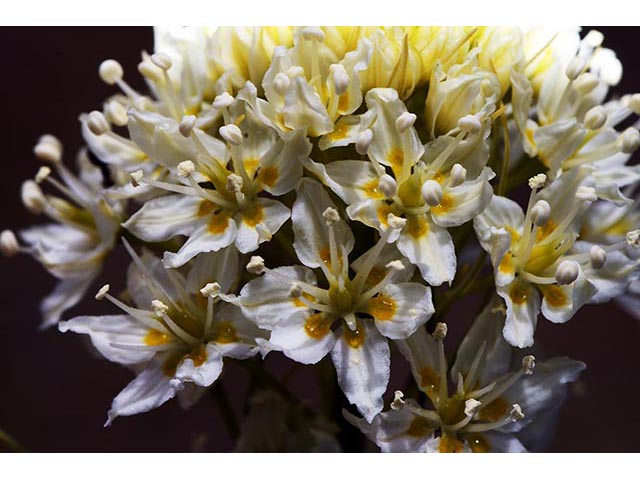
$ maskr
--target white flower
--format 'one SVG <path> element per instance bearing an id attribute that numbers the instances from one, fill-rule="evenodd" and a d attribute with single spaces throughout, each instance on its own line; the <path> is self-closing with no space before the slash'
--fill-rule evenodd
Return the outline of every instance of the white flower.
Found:
<path id="1" fill-rule="evenodd" d="M 515 372 L 511 368 L 511 350 L 502 337 L 500 328 L 505 315 L 494 300 L 478 317 L 458 350 L 455 363 L 449 371 L 444 351 L 443 338 L 431 338 L 422 327 L 406 341 L 398 342 L 401 351 L 411 364 L 413 377 L 418 387 L 429 399 L 434 408 L 423 408 L 414 400 L 404 399 L 401 392 L 396 392 L 396 400 L 391 404 L 392 410 L 377 415 L 371 425 L 345 412 L 347 419 L 359 428 L 385 452 L 522 452 L 527 450 L 520 440 L 531 422 L 559 404 L 565 396 L 568 382 L 575 381 L 586 365 L 567 358 L 555 358 L 536 365 L 533 357 L 529 355 L 517 360 L 521 363 Z M 449 391 L 448 376 L 456 387 L 453 393 Z"/>
<path id="2" fill-rule="evenodd" d="M 239 302 L 244 312 L 262 328 L 270 330 L 269 348 L 283 351 L 285 355 L 302 363 L 316 363 L 330 352 L 338 375 L 338 382 L 347 397 L 369 421 L 382 409 L 382 396 L 388 383 L 390 356 L 386 338 L 405 339 L 429 319 L 434 311 L 429 288 L 409 281 L 413 272 L 392 246 L 385 245 L 393 229 L 387 230 L 374 247 L 350 265 L 348 257 L 354 245 L 353 235 L 335 209 L 327 194 L 317 182 L 303 179 L 298 190 L 298 197 L 293 208 L 294 248 L 300 261 L 307 267 L 282 267 L 266 271 L 263 276 L 251 281 L 242 289 Z M 321 269 L 328 284 L 328 288 L 319 287 L 311 269 Z M 353 278 L 349 273 L 350 266 L 356 273 Z"/>
<path id="3" fill-rule="evenodd" d="M 214 254 L 200 255 L 193 261 L 186 276 L 175 270 L 165 269 L 157 258 L 146 252 L 139 258 L 127 244 L 128 249 L 134 260 L 129 270 L 127 287 L 136 307 L 129 306 L 109 294 L 108 287 L 102 289 L 95 298 L 107 298 L 125 313 L 120 315 L 80 316 L 59 324 L 60 332 L 70 331 L 89 335 L 93 345 L 107 360 L 136 367 L 139 372 L 136 378 L 115 397 L 108 415 L 107 426 L 117 417 L 146 412 L 161 405 L 185 388 L 185 383 L 192 383 L 202 388 L 211 386 L 222 372 L 223 356 L 242 359 L 255 355 L 258 349 L 254 339 L 262 336 L 261 332 L 243 316 L 239 308 L 229 304 L 221 305 L 220 299 L 228 299 L 225 293 L 236 283 L 238 269 L 237 252 L 230 248 Z"/>

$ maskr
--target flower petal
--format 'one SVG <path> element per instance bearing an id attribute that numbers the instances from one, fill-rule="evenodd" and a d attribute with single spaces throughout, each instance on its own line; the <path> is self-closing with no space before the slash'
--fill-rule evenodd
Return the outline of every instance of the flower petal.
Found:
<path id="1" fill-rule="evenodd" d="M 416 329 L 428 321 L 435 311 L 432 301 L 430 288 L 416 283 L 403 283 L 386 286 L 381 293 L 369 301 L 368 312 L 373 316 L 378 331 L 383 335 L 394 340 L 405 339 L 414 333 Z"/>
<path id="2" fill-rule="evenodd" d="M 190 355 L 185 356 L 178 366 L 174 377 L 182 382 L 191 382 L 203 387 L 207 387 L 213 384 L 221 374 L 223 366 L 222 355 L 219 349 L 213 343 L 208 343 L 199 350 L 197 355 L 192 356 Z"/>
<path id="3" fill-rule="evenodd" d="M 217 228 L 215 233 L 212 233 L 210 226 L 206 224 L 193 231 L 185 244 L 180 249 L 177 253 L 165 252 L 163 259 L 164 265 L 169 268 L 176 268 L 183 265 L 198 254 L 213 251 L 217 251 L 230 245 L 234 241 L 237 234 L 237 229 L 235 221 L 230 218 L 226 218 L 227 224 L 221 228 Z"/>
<path id="4" fill-rule="evenodd" d="M 497 292 L 505 301 L 507 309 L 506 318 L 503 331 L 504 338 L 510 344 L 519 348 L 524 348 L 533 345 L 534 340 L 533 335 L 536 327 L 538 314 L 540 310 L 540 296 L 536 288 L 527 283 L 517 280 L 510 285 L 503 287 L 498 287 Z"/>
<path id="5" fill-rule="evenodd" d="M 336 341 L 334 333 L 330 329 L 333 319 L 325 314 L 300 312 L 281 321 L 273 328 L 269 342 L 283 352 L 287 357 L 304 364 L 315 364 L 325 357 L 333 348 Z"/>

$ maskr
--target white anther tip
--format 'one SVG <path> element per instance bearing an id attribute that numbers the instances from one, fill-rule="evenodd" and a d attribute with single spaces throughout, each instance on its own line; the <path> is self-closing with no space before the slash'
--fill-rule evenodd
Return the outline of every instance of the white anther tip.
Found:
<path id="1" fill-rule="evenodd" d="M 305 40 L 318 42 L 322 42 L 325 40 L 326 36 L 324 32 L 320 27 L 314 26 L 310 26 L 308 27 L 304 27 L 301 31 L 302 36 Z"/>
<path id="2" fill-rule="evenodd" d="M 97 300 L 102 300 L 107 294 L 109 292 L 110 286 L 109 284 L 105 284 L 104 286 L 99 289 L 94 298 Z"/>
<path id="3" fill-rule="evenodd" d="M 357 135 L 355 145 L 356 150 L 358 154 L 362 155 L 366 155 L 369 149 L 373 139 L 373 132 L 369 129 L 365 129 Z"/>
<path id="4" fill-rule="evenodd" d="M 340 96 L 347 92 L 350 80 L 348 75 L 343 65 L 339 64 L 331 64 L 330 70 L 333 76 L 334 87 L 336 95 Z"/>
<path id="5" fill-rule="evenodd" d="M 207 283 L 201 290 L 200 288 L 200 293 L 205 297 L 216 297 L 221 290 L 221 287 L 219 283 L 215 282 L 211 283 Z"/>
<path id="6" fill-rule="evenodd" d="M 447 324 L 442 322 L 438 322 L 432 335 L 434 339 L 439 340 L 443 340 L 446 338 L 448 330 Z"/>
<path id="7" fill-rule="evenodd" d="M 635 247 L 640 247 L 640 230 L 636 229 L 636 230 L 631 231 L 626 234 L 626 240 L 628 244 L 629 245 Z"/>
<path id="8" fill-rule="evenodd" d="M 519 404 L 513 404 L 509 415 L 513 422 L 523 419 L 525 416 Z"/>
<path id="9" fill-rule="evenodd" d="M 532 177 L 528 180 L 528 184 L 531 189 L 536 189 L 540 188 L 544 186 L 547 180 L 547 176 L 545 174 L 541 173 Z"/>
<path id="10" fill-rule="evenodd" d="M 387 217 L 387 223 L 389 227 L 395 230 L 399 230 L 403 228 L 406 225 L 407 221 L 406 219 L 397 216 L 392 213 L 390 213 Z"/>
<path id="11" fill-rule="evenodd" d="M 330 226 L 334 224 L 340 220 L 340 217 L 338 212 L 335 208 L 331 207 L 326 208 L 323 213 L 323 218 L 328 226 Z"/>
<path id="12" fill-rule="evenodd" d="M 578 277 L 580 273 L 580 266 L 576 261 L 572 260 L 563 260 L 558 266 L 556 270 L 555 277 L 556 280 L 559 285 L 567 285 L 573 283 Z"/>
<path id="13" fill-rule="evenodd" d="M 598 245 L 593 245 L 590 250 L 589 254 L 591 267 L 597 270 L 603 267 L 606 261 L 606 251 Z"/>
<path id="14" fill-rule="evenodd" d="M 99 136 L 110 131 L 110 126 L 103 113 L 96 110 L 89 113 L 87 117 L 87 125 L 90 131 L 95 135 Z"/>
<path id="15" fill-rule="evenodd" d="M 172 64 L 171 58 L 167 54 L 160 52 L 151 55 L 151 62 L 159 68 L 165 71 L 169 70 L 171 68 Z"/>
<path id="16" fill-rule="evenodd" d="M 482 403 L 475 399 L 471 398 L 465 401 L 464 413 L 466 417 L 473 417 L 478 411 L 482 405 Z"/>
<path id="17" fill-rule="evenodd" d="M 21 187 L 21 199 L 26 208 L 33 214 L 41 214 L 46 204 L 46 199 L 38 184 L 32 180 L 25 180 Z"/>
<path id="18" fill-rule="evenodd" d="M 586 67 L 586 60 L 584 57 L 576 56 L 569 63 L 567 67 L 565 72 L 567 77 L 572 81 L 576 79 L 582 72 Z"/>
<path id="19" fill-rule="evenodd" d="M 196 116 L 192 115 L 184 115 L 181 120 L 178 129 L 181 135 L 187 138 L 190 136 L 196 123 Z"/>
<path id="20" fill-rule="evenodd" d="M 590 130 L 598 130 L 604 126 L 607 120 L 607 114 L 605 110 L 601 105 L 597 105 L 589 110 L 585 115 L 584 122 L 585 127 Z"/>
<path id="21" fill-rule="evenodd" d="M 37 184 L 41 183 L 51 174 L 51 170 L 50 168 L 46 166 L 41 166 L 35 176 L 35 181 Z"/>
<path id="22" fill-rule="evenodd" d="M 535 357 L 532 355 L 528 355 L 522 358 L 522 367 L 523 371 L 526 375 L 530 375 L 533 374 L 535 367 Z"/>
<path id="23" fill-rule="evenodd" d="M 551 213 L 551 208 L 549 203 L 545 200 L 539 200 L 533 207 L 531 211 L 531 217 L 534 225 L 539 226 L 543 226 L 549 221 Z"/>
<path id="24" fill-rule="evenodd" d="M 5 229 L 0 234 L 0 250 L 5 257 L 11 257 L 15 255 L 20 252 L 20 246 L 16 237 L 12 230 Z"/>
<path id="25" fill-rule="evenodd" d="M 466 115 L 459 119 L 457 125 L 460 130 L 468 132 L 472 134 L 479 132 L 482 128 L 482 124 L 478 117 L 474 115 Z"/>
<path id="26" fill-rule="evenodd" d="M 394 270 L 396 271 L 400 271 L 405 270 L 405 266 L 401 260 L 395 260 L 388 262 L 385 266 L 386 269 Z"/>
<path id="27" fill-rule="evenodd" d="M 219 132 L 223 139 L 229 143 L 233 145 L 240 145 L 243 139 L 242 132 L 238 126 L 234 124 L 229 124 L 224 126 L 220 127 Z"/>
<path id="28" fill-rule="evenodd" d="M 462 165 L 458 164 L 454 164 L 451 170 L 450 175 L 450 181 L 449 186 L 452 188 L 456 187 L 460 185 L 466 181 L 467 170 Z"/>
<path id="29" fill-rule="evenodd" d="M 224 92 L 221 94 L 217 95 L 212 103 L 212 108 L 219 109 L 226 108 L 233 104 L 234 99 L 228 92 Z"/>
<path id="30" fill-rule="evenodd" d="M 394 399 L 391 403 L 390 407 L 394 410 L 399 410 L 403 408 L 406 402 L 403 400 L 404 396 L 403 392 L 398 390 L 394 392 Z"/>
<path id="31" fill-rule="evenodd" d="M 257 275 L 261 275 L 265 270 L 265 263 L 263 258 L 259 256 L 252 256 L 249 262 L 247 263 L 246 270 L 250 273 Z"/>
<path id="32" fill-rule="evenodd" d="M 45 134 L 39 138 L 39 139 L 33 150 L 35 156 L 40 160 L 55 163 L 62 161 L 62 144 L 57 138 L 49 134 Z"/>
<path id="33" fill-rule="evenodd" d="M 301 297 L 303 292 L 301 287 L 298 283 L 294 283 L 290 288 L 288 293 L 289 297 L 289 298 L 294 299 L 299 298 Z"/>
<path id="34" fill-rule="evenodd" d="M 123 69 L 120 63 L 115 60 L 111 59 L 107 59 L 102 62 L 99 67 L 99 76 L 101 80 L 110 85 L 113 85 L 123 78 Z"/>
<path id="35" fill-rule="evenodd" d="M 631 109 L 636 115 L 640 115 L 640 93 L 635 93 L 629 97 L 627 105 L 629 109 Z"/>
<path id="36" fill-rule="evenodd" d="M 438 206 L 442 201 L 443 197 L 443 193 L 441 185 L 437 181 L 433 180 L 427 180 L 422 184 L 421 190 L 422 196 L 427 204 L 432 207 Z"/>
<path id="37" fill-rule="evenodd" d="M 144 174 L 142 170 L 139 170 L 135 171 L 130 174 L 131 182 L 134 187 L 138 187 L 140 182 L 143 178 Z"/>
<path id="38" fill-rule="evenodd" d="M 177 172 L 180 177 L 186 178 L 190 176 L 194 173 L 195 169 L 195 166 L 193 162 L 189 160 L 181 162 L 177 165 Z"/>
<path id="39" fill-rule="evenodd" d="M 273 87 L 278 95 L 284 96 L 289 88 L 291 82 L 288 76 L 283 72 L 279 72 L 275 77 L 273 81 Z"/>
<path id="40" fill-rule="evenodd" d="M 391 175 L 384 173 L 380 178 L 378 182 L 378 189 L 381 193 L 385 195 L 386 198 L 392 198 L 396 195 L 398 186 L 396 181 Z"/>
<path id="41" fill-rule="evenodd" d="M 236 174 L 230 174 L 227 178 L 227 182 L 226 187 L 228 191 L 235 193 L 241 193 L 243 185 L 243 178 Z"/>
<path id="42" fill-rule="evenodd" d="M 151 303 L 152 310 L 158 315 L 161 315 L 165 313 L 169 310 L 169 307 L 160 300 L 158 299 L 153 299 Z"/>
<path id="43" fill-rule="evenodd" d="M 400 133 L 404 132 L 413 126 L 417 118 L 415 114 L 407 112 L 403 112 L 396 120 L 395 124 Z"/>
<path id="44" fill-rule="evenodd" d="M 575 196 L 576 199 L 582 201 L 594 202 L 598 199 L 596 191 L 593 187 L 581 186 L 577 189 Z"/>
<path id="45" fill-rule="evenodd" d="M 628 154 L 635 152 L 640 146 L 640 134 L 636 128 L 629 127 L 620 135 L 621 141 L 621 152 Z"/>
<path id="46" fill-rule="evenodd" d="M 604 35 L 600 31 L 596 30 L 590 30 L 584 38 L 584 41 L 589 47 L 594 48 L 601 46 L 604 40 Z"/>
<path id="47" fill-rule="evenodd" d="M 106 104 L 104 109 L 105 113 L 105 116 L 109 122 L 120 127 L 128 125 L 128 116 L 126 107 L 121 103 L 115 100 L 112 100 Z"/>

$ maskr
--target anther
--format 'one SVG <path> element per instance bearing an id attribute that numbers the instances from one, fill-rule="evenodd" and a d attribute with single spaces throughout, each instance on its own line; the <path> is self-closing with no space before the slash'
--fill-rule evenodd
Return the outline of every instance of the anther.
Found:
<path id="1" fill-rule="evenodd" d="M 356 150 L 358 154 L 362 155 L 366 155 L 371 144 L 373 139 L 373 132 L 369 129 L 365 129 L 357 135 L 355 145 Z"/>
<path id="2" fill-rule="evenodd" d="M 131 183 L 134 187 L 138 187 L 140 183 L 144 176 L 144 172 L 142 170 L 138 170 L 133 172 L 130 174 L 131 179 Z"/>
<path id="3" fill-rule="evenodd" d="M 243 138 L 242 133 L 240 129 L 237 125 L 233 124 L 229 124 L 224 126 L 220 127 L 219 132 L 223 139 L 233 145 L 241 145 Z"/>
<path id="4" fill-rule="evenodd" d="M 212 103 L 212 108 L 219 109 L 226 108 L 233 104 L 234 99 L 228 92 L 224 92 L 221 94 L 217 95 Z"/>
<path id="5" fill-rule="evenodd" d="M 396 120 L 395 124 L 397 129 L 401 133 L 405 132 L 408 129 L 413 126 L 417 118 L 415 114 L 407 112 L 403 112 Z"/>
<path id="6" fill-rule="evenodd" d="M 340 96 L 347 92 L 350 80 L 348 75 L 343 65 L 339 64 L 333 64 L 330 66 L 330 70 L 333 76 L 333 79 L 335 90 L 336 95 Z"/>
<path id="7" fill-rule="evenodd" d="M 421 188 L 421 192 L 423 197 L 428 206 L 434 207 L 438 205 L 442 202 L 443 194 L 442 187 L 437 181 L 433 180 L 428 180 L 424 182 Z"/>
<path id="8" fill-rule="evenodd" d="M 217 296 L 220 292 L 221 291 L 221 287 L 219 283 L 215 282 L 211 283 L 207 283 L 201 290 L 200 288 L 200 293 L 205 297 L 209 297 L 213 298 Z"/>
<path id="9" fill-rule="evenodd" d="M 99 75 L 100 79 L 109 85 L 113 85 L 122 79 L 123 75 L 123 69 L 119 62 L 115 60 L 111 59 L 107 59 L 102 62 L 99 67 Z"/>
<path id="10" fill-rule="evenodd" d="M 471 398 L 465 401 L 465 403 L 464 412 L 465 416 L 472 417 L 476 414 L 482 405 L 482 403 L 475 399 Z"/>
<path id="11" fill-rule="evenodd" d="M 559 285 L 567 285 L 572 283 L 578 278 L 580 271 L 580 266 L 576 261 L 572 260 L 563 260 L 558 266 L 556 270 L 555 277 L 556 280 Z"/>
<path id="12" fill-rule="evenodd" d="M 595 89 L 599 85 L 599 80 L 597 76 L 589 72 L 585 72 L 580 75 L 575 81 L 573 85 L 576 91 L 584 95 L 586 95 Z"/>
<path id="13" fill-rule="evenodd" d="M 474 134 L 478 132 L 482 129 L 482 124 L 478 118 L 474 115 L 466 115 L 459 119 L 457 125 L 460 130 L 465 131 L 469 133 Z"/>
<path id="14" fill-rule="evenodd" d="M 391 403 L 390 405 L 391 409 L 395 410 L 399 410 L 403 408 L 406 403 L 403 399 L 404 395 L 402 391 L 398 390 L 394 392 L 394 399 Z"/>
<path id="15" fill-rule="evenodd" d="M 265 270 L 265 266 L 264 259 L 259 256 L 252 256 L 245 269 L 250 273 L 257 275 L 261 275 Z"/>
<path id="16" fill-rule="evenodd" d="M 120 127 L 128 125 L 128 117 L 127 110 L 123 104 L 115 100 L 112 100 L 106 104 L 104 110 L 105 116 L 109 122 L 115 125 Z"/>
<path id="17" fill-rule="evenodd" d="M 137 69 L 140 74 L 147 79 L 153 82 L 158 82 L 162 77 L 161 71 L 149 60 L 144 60 L 137 65 Z"/>
<path id="18" fill-rule="evenodd" d="M 162 315 L 166 313 L 169 309 L 169 307 L 160 300 L 156 299 L 152 300 L 151 305 L 152 309 L 156 315 Z"/>
<path id="19" fill-rule="evenodd" d="M 581 186 L 577 189 L 575 196 L 576 200 L 594 202 L 598 199 L 596 191 L 593 187 Z"/>
<path id="20" fill-rule="evenodd" d="M 36 157 L 40 160 L 55 163 L 62 161 L 62 144 L 57 138 L 52 135 L 47 134 L 40 137 L 33 151 Z"/>
<path id="21" fill-rule="evenodd" d="M 37 183 L 32 180 L 27 180 L 22 184 L 21 191 L 21 198 L 24 205 L 32 214 L 41 214 L 47 202 L 45 196 Z"/>
<path id="22" fill-rule="evenodd" d="M 288 89 L 291 83 L 289 78 L 284 72 L 279 72 L 275 77 L 273 81 L 273 86 L 275 90 L 279 95 L 284 96 Z"/>
<path id="23" fill-rule="evenodd" d="M 572 81 L 576 79 L 583 71 L 586 67 L 586 60 L 584 57 L 576 56 L 569 63 L 566 69 L 565 73 L 568 78 Z"/>
<path id="24" fill-rule="evenodd" d="M 531 217 L 534 225 L 538 226 L 543 226 L 549 221 L 551 213 L 551 208 L 549 203 L 545 200 L 538 200 L 531 210 Z"/>
<path id="25" fill-rule="evenodd" d="M 110 130 L 110 126 L 108 122 L 102 113 L 98 111 L 93 111 L 88 114 L 87 121 L 87 125 L 90 131 L 95 135 L 99 136 L 106 133 Z"/>
<path id="26" fill-rule="evenodd" d="M 597 105 L 589 110 L 586 114 L 584 120 L 584 124 L 587 129 L 592 130 L 597 130 L 603 127 L 607 120 L 607 113 L 601 105 Z"/>
<path id="27" fill-rule="evenodd" d="M 547 178 L 546 174 L 541 173 L 532 177 L 528 180 L 528 184 L 531 189 L 537 189 L 542 187 L 545 185 Z"/>
<path id="28" fill-rule="evenodd" d="M 385 265 L 386 270 L 387 269 L 398 271 L 402 271 L 406 268 L 402 261 L 400 260 L 394 260 L 389 262 Z"/>
<path id="29" fill-rule="evenodd" d="M 236 174 L 230 174 L 227 178 L 227 182 L 226 186 L 227 190 L 233 193 L 241 193 L 243 185 L 243 178 Z"/>
<path id="30" fill-rule="evenodd" d="M 302 288 L 298 283 L 294 283 L 290 288 L 288 294 L 289 298 L 294 299 L 299 298 L 301 297 L 303 292 Z"/>
<path id="31" fill-rule="evenodd" d="M 196 116 L 192 115 L 184 115 L 181 120 L 178 129 L 181 135 L 187 138 L 191 135 L 196 122 Z"/>
<path id="32" fill-rule="evenodd" d="M 41 166 L 35 176 L 35 182 L 38 184 L 42 183 L 51 173 L 51 169 L 50 168 L 46 166 Z"/>
<path id="33" fill-rule="evenodd" d="M 20 252 L 20 246 L 14 233 L 10 230 L 3 230 L 0 234 L 0 250 L 5 257 L 11 257 L 15 255 Z"/>
<path id="34" fill-rule="evenodd" d="M 403 228 L 406 224 L 407 220 L 401 217 L 399 217 L 391 213 L 387 216 L 387 223 L 389 227 L 395 230 L 399 230 Z"/>
<path id="35" fill-rule="evenodd" d="M 598 245 L 593 245 L 589 252 L 590 263 L 593 269 L 597 270 L 603 267 L 606 261 L 606 251 Z"/>
<path id="36" fill-rule="evenodd" d="M 628 245 L 635 247 L 640 247 L 640 230 L 636 229 L 636 230 L 631 231 L 626 234 L 626 240 Z"/>
<path id="37" fill-rule="evenodd" d="M 398 187 L 396 180 L 390 175 L 385 173 L 380 178 L 378 182 L 378 190 L 387 198 L 392 198 L 396 195 Z"/>
<path id="38" fill-rule="evenodd" d="M 177 172 L 179 176 L 185 178 L 189 177 L 193 174 L 195 170 L 195 166 L 193 162 L 189 160 L 181 162 L 177 165 Z"/>
<path id="39" fill-rule="evenodd" d="M 108 294 L 110 287 L 109 283 L 104 285 L 104 286 L 99 289 L 94 298 L 97 300 L 101 300 Z"/>
<path id="40" fill-rule="evenodd" d="M 629 127 L 620 135 L 621 149 L 622 152 L 628 154 L 632 153 L 640 147 L 640 134 L 636 128 Z"/>
<path id="41" fill-rule="evenodd" d="M 311 26 L 303 28 L 301 32 L 302 36 L 305 40 L 318 42 L 322 42 L 325 40 L 326 36 L 320 27 Z"/>
<path id="42" fill-rule="evenodd" d="M 171 68 L 172 64 L 171 58 L 167 55 L 163 53 L 159 52 L 151 55 L 151 62 L 159 68 L 165 71 L 167 71 Z"/>
<path id="43" fill-rule="evenodd" d="M 437 341 L 443 340 L 446 338 L 448 329 L 446 323 L 440 322 L 438 322 L 432 335 L 434 339 L 439 340 Z"/>
<path id="44" fill-rule="evenodd" d="M 324 219 L 327 226 L 330 226 L 334 224 L 340 220 L 340 218 L 339 214 L 336 209 L 332 207 L 329 207 L 323 211 L 323 219 Z"/>
<path id="45" fill-rule="evenodd" d="M 525 416 L 519 404 L 513 404 L 510 412 L 509 413 L 509 419 L 514 422 L 523 419 Z"/>
<path id="46" fill-rule="evenodd" d="M 532 375 L 534 371 L 535 367 L 535 357 L 532 355 L 528 355 L 523 357 L 522 362 L 522 368 L 525 375 Z"/>
<path id="47" fill-rule="evenodd" d="M 453 188 L 460 185 L 466 181 L 467 170 L 462 165 L 458 164 L 454 164 L 450 172 L 449 186 Z"/>
<path id="48" fill-rule="evenodd" d="M 636 93 L 636 94 L 631 95 L 629 99 L 627 104 L 628 108 L 632 110 L 636 115 L 640 115 L 640 93 Z"/>
<path id="49" fill-rule="evenodd" d="M 600 31 L 596 30 L 590 30 L 584 38 L 583 40 L 589 47 L 594 48 L 601 46 L 604 40 L 604 35 Z"/>

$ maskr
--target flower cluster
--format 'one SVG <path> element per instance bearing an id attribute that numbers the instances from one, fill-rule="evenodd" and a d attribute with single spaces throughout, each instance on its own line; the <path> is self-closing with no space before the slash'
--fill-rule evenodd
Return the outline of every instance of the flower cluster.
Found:
<path id="1" fill-rule="evenodd" d="M 637 313 L 640 265 L 639 167 L 629 161 L 640 144 L 640 133 L 632 124 L 640 113 L 640 94 L 612 97 L 608 90 L 619 82 L 623 68 L 599 32 L 555 31 L 501 27 L 266 27 L 156 29 L 154 54 L 143 53 L 138 70 L 148 84 L 148 95 L 131 88 L 118 61 L 106 60 L 98 68 L 101 80 L 120 89 L 98 110 L 79 116 L 86 147 L 77 155 L 77 174 L 65 166 L 61 142 L 48 134 L 41 137 L 33 152 L 45 165 L 22 188 L 22 202 L 31 213 L 47 215 L 53 223 L 0 235 L 3 254 L 28 253 L 61 281 L 42 304 L 43 326 L 84 334 L 106 359 L 131 367 L 138 375 L 114 398 L 107 420 L 148 411 L 177 396 L 184 407 L 193 404 L 221 375 L 225 358 L 260 365 L 250 358 L 276 351 L 298 363 L 317 364 L 329 354 L 339 387 L 362 418 L 346 411 L 343 415 L 384 451 L 524 451 L 533 445 L 528 432 L 550 418 L 585 364 L 563 357 L 537 362 L 531 353 L 539 314 L 554 323 L 568 322 L 583 305 L 618 299 Z M 112 301 L 119 315 L 62 317 L 83 298 L 116 246 L 123 245 L 131 258 L 125 293 L 113 297 L 105 284 L 94 297 Z M 474 319 L 450 367 L 445 354 L 446 314 L 453 301 L 485 290 L 484 308 Z M 408 360 L 422 403 L 398 391 L 388 411 L 383 411 L 394 347 Z M 275 393 L 259 393 L 237 448 L 259 444 L 250 430 L 268 432 L 261 422 L 260 404 L 281 417 L 287 415 Z M 340 448 L 328 432 L 281 434 L 283 445 L 302 440 L 310 450 Z M 529 197 L 523 207 L 515 201 L 523 190 Z"/>

